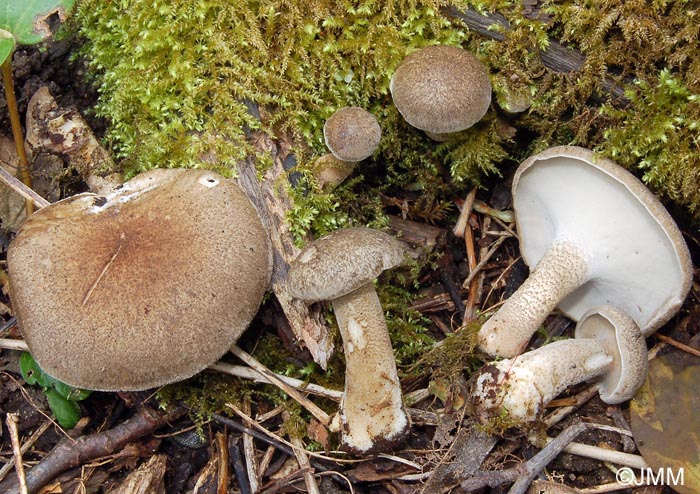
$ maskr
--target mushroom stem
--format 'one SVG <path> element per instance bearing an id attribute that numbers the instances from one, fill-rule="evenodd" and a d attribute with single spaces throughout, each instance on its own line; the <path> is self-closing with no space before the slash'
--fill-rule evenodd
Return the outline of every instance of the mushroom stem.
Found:
<path id="1" fill-rule="evenodd" d="M 569 386 L 601 376 L 608 371 L 615 358 L 608 351 L 606 342 L 596 339 L 573 339 L 557 341 L 511 359 L 502 360 L 485 366 L 475 381 L 472 395 L 475 415 L 484 424 L 507 413 L 507 417 L 518 423 L 530 422 L 536 419 L 547 404 Z"/>
<path id="2" fill-rule="evenodd" d="M 384 314 L 374 286 L 370 283 L 346 295 L 332 301 L 342 338 L 346 363 L 345 393 L 340 405 L 340 417 L 343 443 L 353 451 L 364 452 L 380 449 L 384 443 L 392 443 L 400 439 L 408 430 L 408 420 L 403 406 L 400 384 Z"/>
<path id="3" fill-rule="evenodd" d="M 512 357 L 521 353 L 527 343 L 551 311 L 555 309 L 562 299 L 586 282 L 589 276 L 589 263 L 585 252 L 575 244 L 563 239 L 554 242 L 522 285 L 482 327 L 478 335 L 480 349 L 491 356 Z"/>

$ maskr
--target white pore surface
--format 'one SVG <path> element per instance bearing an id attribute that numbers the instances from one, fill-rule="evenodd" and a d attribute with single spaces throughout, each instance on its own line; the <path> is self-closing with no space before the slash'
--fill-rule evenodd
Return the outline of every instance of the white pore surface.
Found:
<path id="1" fill-rule="evenodd" d="M 654 216 L 654 208 L 668 215 L 660 204 L 644 204 L 636 194 L 615 175 L 637 180 L 622 169 L 613 171 L 601 169 L 579 158 L 564 156 L 555 156 L 550 158 L 540 159 L 522 172 L 514 194 L 514 205 L 521 238 L 520 245 L 523 258 L 530 267 L 534 267 L 547 249 L 557 239 L 571 240 L 581 246 L 590 260 L 590 280 L 560 302 L 559 309 L 576 321 L 590 308 L 604 304 L 611 304 L 627 312 L 646 335 L 658 327 L 659 319 L 669 310 L 679 307 L 684 298 L 682 262 L 664 226 Z"/>

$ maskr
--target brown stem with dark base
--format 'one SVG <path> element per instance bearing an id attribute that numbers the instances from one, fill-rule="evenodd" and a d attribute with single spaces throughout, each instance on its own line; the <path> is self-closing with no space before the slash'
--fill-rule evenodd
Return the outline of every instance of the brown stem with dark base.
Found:
<path id="1" fill-rule="evenodd" d="M 11 125 L 13 137 L 20 163 L 18 170 L 18 175 L 21 181 L 30 188 L 32 187 L 32 182 L 29 170 L 29 165 L 24 145 L 24 139 L 14 89 L 12 69 L 12 56 L 9 56 L 5 62 L 1 64 L 3 82 Z M 34 207 L 32 201 L 26 200 L 26 206 L 27 216 L 34 212 Z"/>

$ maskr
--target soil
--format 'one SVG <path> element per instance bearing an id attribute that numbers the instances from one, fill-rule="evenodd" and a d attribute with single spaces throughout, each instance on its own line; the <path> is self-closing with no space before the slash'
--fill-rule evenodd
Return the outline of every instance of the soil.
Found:
<path id="1" fill-rule="evenodd" d="M 55 488 L 44 492 L 107 492 L 123 483 L 127 474 L 156 454 L 166 455 L 167 463 L 163 491 L 156 487 L 143 492 L 190 493 L 199 481 L 201 492 L 227 492 L 225 488 L 217 491 L 217 474 L 231 476 L 229 493 L 242 491 L 237 477 L 213 464 L 212 459 L 230 458 L 232 470 L 241 463 L 235 459 L 241 433 L 215 420 L 203 427 L 204 441 L 196 435 L 172 436 L 173 432 L 192 426 L 192 420 L 184 416 L 151 433 L 130 441 L 128 446 L 89 466 L 77 463 L 51 483 Z M 19 48 L 14 57 L 15 84 L 21 115 L 25 112 L 28 99 L 41 85 L 47 85 L 61 106 L 78 108 L 100 136 L 106 125 L 90 113 L 98 93 L 85 79 L 85 69 L 81 61 L 73 57 L 71 40 L 63 40 L 38 48 Z M 393 453 L 407 462 L 422 465 L 425 472 L 431 472 L 448 458 L 448 450 L 459 433 L 454 424 L 461 423 L 463 410 L 459 404 L 459 392 L 451 390 L 446 401 L 425 400 L 413 406 L 425 414 L 421 420 L 415 416 L 410 441 Z M 321 493 L 349 492 L 348 481 L 353 484 L 354 492 L 391 493 L 420 493 L 426 478 L 408 480 L 400 476 L 421 472 L 388 458 L 374 458 L 359 464 L 313 462 Z M 431 293 L 432 303 L 423 313 L 435 323 L 430 329 L 437 338 L 445 338 L 444 328 L 450 328 L 458 312 L 448 294 L 450 285 L 459 288 L 469 272 L 464 241 L 451 235 L 452 225 L 446 222 L 436 225 L 445 241 L 436 246 L 437 253 L 445 254 L 452 279 L 447 279 L 426 267 L 421 281 L 422 292 Z M 45 396 L 38 388 L 24 384 L 18 366 L 19 351 L 0 350 L 0 412 L 19 414 L 18 427 L 23 443 L 46 421 L 49 410 Z M 88 423 L 81 425 L 73 435 L 77 437 L 113 427 L 155 402 L 149 394 L 94 393 L 80 405 Z M 539 477 L 552 478 L 578 488 L 595 486 L 615 481 L 615 474 L 611 467 L 599 461 L 563 454 L 557 457 Z M 302 472 L 287 453 L 271 448 L 260 438 L 254 443 L 259 457 L 268 451 L 271 456 L 261 492 L 289 492 L 305 489 Z M 516 241 L 507 240 L 487 267 L 486 291 L 494 287 L 493 300 L 511 291 L 521 283 L 527 271 L 522 263 L 512 263 L 518 256 Z M 506 433 L 483 463 L 482 468 L 500 470 L 514 466 L 535 455 L 540 450 L 530 445 L 521 431 L 512 429 Z M 568 425 L 581 420 L 594 423 L 623 426 L 629 422 L 628 405 L 607 406 L 596 397 L 586 403 L 547 434 L 554 436 Z M 697 280 L 680 316 L 659 331 L 679 341 L 688 342 L 700 329 L 700 305 Z M 57 427 L 50 426 L 24 456 L 29 471 L 65 436 Z M 578 441 L 618 450 L 632 447 L 616 433 L 595 429 L 582 434 Z M 700 236 L 680 211 L 676 216 L 683 229 L 695 260 L 700 259 Z M 493 205 L 507 198 L 507 177 L 492 188 L 493 193 L 481 190 L 477 197 Z M 0 441 L 0 463 L 12 462 L 9 430 L 3 419 Z M 570 335 L 573 326 L 560 316 L 551 316 L 546 323 L 548 329 Z M 4 95 L 0 95 L 0 133 L 10 134 Z M 261 312 L 259 324 L 275 319 L 275 304 L 267 303 Z M 10 321 L 9 298 L 5 294 L 0 298 L 4 321 Z M 635 488 L 636 493 L 671 493 L 669 487 Z M 225 455 L 217 445 L 217 434 L 224 434 L 229 446 Z M 0 336 L 21 338 L 15 326 Z M 474 214 L 472 219 L 476 226 L 483 225 L 484 215 Z M 584 389 L 584 385 L 568 391 L 569 397 Z M 503 487 L 494 487 L 484 492 L 506 492 Z M 309 356 L 298 354 L 302 362 Z M 445 483 L 442 490 L 452 487 Z"/>

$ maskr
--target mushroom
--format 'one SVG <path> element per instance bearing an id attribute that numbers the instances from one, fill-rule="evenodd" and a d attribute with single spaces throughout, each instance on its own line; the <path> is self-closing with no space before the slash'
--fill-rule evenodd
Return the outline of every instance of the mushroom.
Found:
<path id="1" fill-rule="evenodd" d="M 373 154 L 377 147 L 381 138 L 381 129 L 374 115 L 360 107 L 344 107 L 335 112 L 324 124 L 324 137 L 326 145 L 333 155 L 338 159 L 345 162 L 358 162 L 367 158 Z"/>
<path id="2" fill-rule="evenodd" d="M 345 389 L 338 416 L 342 442 L 348 450 L 360 453 L 374 452 L 388 448 L 399 442 L 408 430 L 408 419 L 403 407 L 401 390 L 394 356 L 383 311 L 372 281 L 384 270 L 397 266 L 403 261 L 405 250 L 401 242 L 388 234 L 368 228 L 348 228 L 338 230 L 307 245 L 291 263 L 288 279 L 289 290 L 293 297 L 309 302 L 331 301 L 341 334 L 346 363 Z"/>
<path id="3" fill-rule="evenodd" d="M 568 387 L 595 378 L 602 402 L 617 404 L 632 398 L 645 379 L 647 366 L 647 351 L 644 337 L 635 321 L 623 311 L 611 305 L 604 305 L 592 309 L 582 315 L 575 329 L 575 339 L 560 340 L 510 359 L 502 360 L 485 366 L 473 381 L 472 400 L 474 414 L 480 422 L 487 423 L 494 419 L 503 420 L 507 423 L 527 424 L 537 419 L 548 403 Z"/>
<path id="4" fill-rule="evenodd" d="M 692 268 L 689 252 L 681 233 L 671 217 L 654 195 L 630 173 L 611 161 L 594 155 L 591 151 L 578 147 L 562 146 L 549 149 L 524 161 L 515 173 L 512 189 L 522 257 L 529 266 L 535 266 L 527 280 L 481 328 L 478 336 L 480 348 L 489 355 L 512 357 L 520 353 L 547 315 L 556 307 L 576 322 L 590 308 L 609 303 L 627 312 L 636 321 L 645 337 L 659 328 L 677 312 L 690 288 Z"/>
<path id="5" fill-rule="evenodd" d="M 321 187 L 327 186 L 331 188 L 336 186 L 351 174 L 357 162 L 364 160 L 373 154 L 377 148 L 381 138 L 381 129 L 374 115 L 360 107 L 344 107 L 335 112 L 324 124 L 324 141 L 331 153 L 319 158 L 314 164 L 314 168 Z"/>
<path id="6" fill-rule="evenodd" d="M 143 390 L 190 377 L 219 359 L 241 335 L 257 311 L 270 278 L 272 261 L 270 241 L 254 207 L 237 184 L 210 171 L 163 169 L 140 174 L 106 196 L 83 193 L 49 205 L 30 216 L 11 244 L 7 256 L 12 302 L 22 332 L 33 356 L 46 372 L 71 386 L 102 391 Z"/>
<path id="7" fill-rule="evenodd" d="M 489 108 L 491 100 L 491 85 L 487 69 L 474 55 L 459 47 L 443 45 L 425 47 L 407 56 L 397 68 L 390 81 L 390 90 L 395 106 L 409 124 L 423 131 L 434 140 L 443 141 L 449 138 L 449 134 L 467 129 L 480 120 Z"/>

